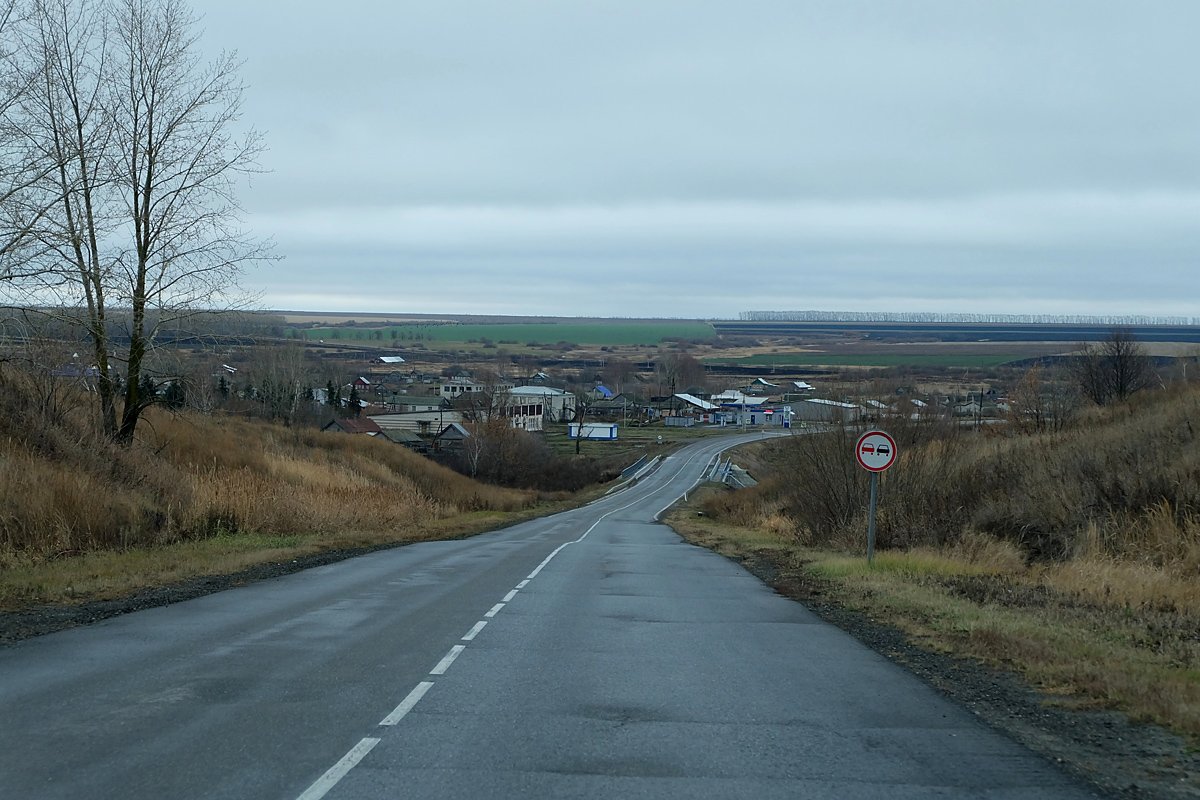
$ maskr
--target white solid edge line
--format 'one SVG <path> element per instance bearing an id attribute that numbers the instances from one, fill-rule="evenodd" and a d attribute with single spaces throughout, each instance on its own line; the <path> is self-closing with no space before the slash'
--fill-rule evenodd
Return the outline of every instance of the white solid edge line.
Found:
<path id="1" fill-rule="evenodd" d="M 462 637 L 462 641 L 472 641 L 475 637 L 487 624 L 487 620 L 482 620 L 478 622 Z"/>
<path id="2" fill-rule="evenodd" d="M 465 645 L 454 645 L 443 659 L 430 671 L 430 675 L 444 675 L 450 666 L 463 650 L 465 650 Z"/>
<path id="3" fill-rule="evenodd" d="M 391 726 L 397 724 L 423 697 L 434 684 L 433 682 L 425 681 L 419 683 L 390 714 L 379 723 L 380 726 Z"/>
<path id="4" fill-rule="evenodd" d="M 501 600 L 506 603 L 511 601 L 518 593 L 518 590 L 515 589 L 508 592 Z"/>
<path id="5" fill-rule="evenodd" d="M 483 615 L 487 618 L 492 618 L 504 607 L 505 603 L 498 603 Z"/>
<path id="6" fill-rule="evenodd" d="M 320 800 L 382 740 L 375 738 L 364 738 L 358 743 L 344 756 L 311 785 L 297 800 Z"/>

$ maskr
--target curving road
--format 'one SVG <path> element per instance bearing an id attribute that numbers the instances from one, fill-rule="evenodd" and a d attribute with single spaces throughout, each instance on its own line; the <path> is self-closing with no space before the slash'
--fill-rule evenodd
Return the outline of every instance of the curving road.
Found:
<path id="1" fill-rule="evenodd" d="M 695 481 L 714 454 L 739 438 L 699 442 L 671 457 L 640 483 L 583 508 L 461 541 L 412 545 L 0 648 L 0 798 L 49 798 L 541 798 L 1086 798 L 1094 795 L 1039 758 L 983 725 L 925 684 L 768 588 L 725 558 L 686 544 L 654 519 Z"/>

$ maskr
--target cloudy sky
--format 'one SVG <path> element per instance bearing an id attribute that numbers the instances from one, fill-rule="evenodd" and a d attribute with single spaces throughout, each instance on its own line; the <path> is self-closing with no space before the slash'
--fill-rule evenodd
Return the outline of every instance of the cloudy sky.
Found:
<path id="1" fill-rule="evenodd" d="M 252 3 L 245 0 L 196 0 L 207 48 L 235 48 L 245 61 L 246 119 L 267 135 L 266 169 L 242 194 L 249 225 L 285 258 L 246 275 L 265 307 L 320 310 L 726 318 L 751 309 L 1197 315 L 1200 230 L 1200 1 L 1006 0 L 485 0 Z"/>

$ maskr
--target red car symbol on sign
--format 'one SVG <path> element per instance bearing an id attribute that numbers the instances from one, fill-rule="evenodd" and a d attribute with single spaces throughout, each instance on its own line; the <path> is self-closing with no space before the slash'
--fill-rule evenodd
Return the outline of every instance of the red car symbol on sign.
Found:
<path id="1" fill-rule="evenodd" d="M 855 455 L 860 466 L 871 472 L 881 472 L 888 469 L 895 462 L 897 449 L 894 439 L 884 431 L 872 430 L 863 434 L 859 439 L 856 445 Z"/>

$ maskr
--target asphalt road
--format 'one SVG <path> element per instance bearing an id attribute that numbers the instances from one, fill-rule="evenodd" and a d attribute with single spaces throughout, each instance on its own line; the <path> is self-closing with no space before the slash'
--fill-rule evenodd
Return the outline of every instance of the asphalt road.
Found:
<path id="1" fill-rule="evenodd" d="M 737 565 L 683 541 L 653 518 L 696 480 L 721 443 L 709 440 L 671 456 L 653 476 L 587 507 L 465 540 L 412 545 L 0 648 L 0 798 L 300 798 L 889 798 L 1085 798 L 1093 795 L 1046 762 L 982 724 L 922 682 L 767 588 Z"/>

